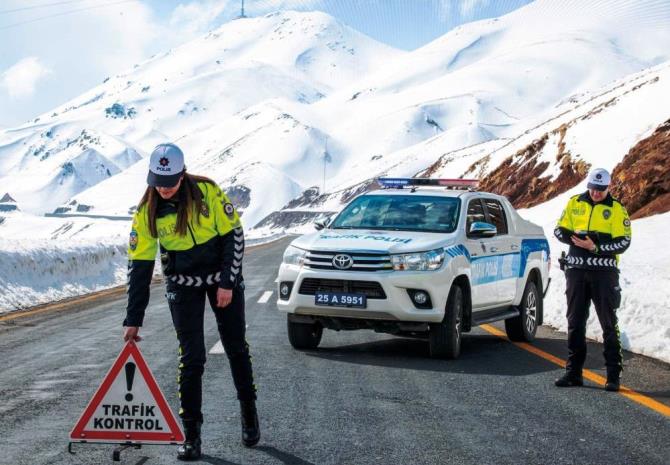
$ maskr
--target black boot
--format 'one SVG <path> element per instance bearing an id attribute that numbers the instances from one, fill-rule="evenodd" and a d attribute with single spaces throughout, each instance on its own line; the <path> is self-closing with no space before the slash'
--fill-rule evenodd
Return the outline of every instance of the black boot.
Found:
<path id="1" fill-rule="evenodd" d="M 615 392 L 619 391 L 620 387 L 620 371 L 616 370 L 610 371 L 608 369 L 607 380 L 604 388 L 608 391 Z"/>
<path id="2" fill-rule="evenodd" d="M 583 378 L 581 374 L 577 374 L 569 372 L 566 372 L 562 377 L 555 380 L 555 386 L 560 387 L 570 387 L 583 386 Z"/>
<path id="3" fill-rule="evenodd" d="M 196 420 L 183 420 L 185 439 L 184 444 L 178 447 L 178 459 L 186 461 L 197 460 L 201 457 L 201 422 Z"/>
<path id="4" fill-rule="evenodd" d="M 260 435 L 259 422 L 255 403 L 254 399 L 249 401 L 240 401 L 241 413 L 242 439 L 243 444 L 247 447 L 251 447 L 257 444 L 260 439 Z"/>

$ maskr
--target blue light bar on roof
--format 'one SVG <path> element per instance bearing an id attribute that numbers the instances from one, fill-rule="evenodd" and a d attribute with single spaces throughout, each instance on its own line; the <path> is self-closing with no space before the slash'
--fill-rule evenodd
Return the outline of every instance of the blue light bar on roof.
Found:
<path id="1" fill-rule="evenodd" d="M 401 188 L 411 185 L 412 178 L 378 178 L 377 181 L 380 186 L 384 188 Z"/>
<path id="2" fill-rule="evenodd" d="M 480 182 L 475 179 L 446 179 L 424 178 L 378 178 L 377 181 L 382 188 L 402 188 L 408 186 L 440 186 L 450 188 L 458 188 L 463 189 L 476 188 Z"/>

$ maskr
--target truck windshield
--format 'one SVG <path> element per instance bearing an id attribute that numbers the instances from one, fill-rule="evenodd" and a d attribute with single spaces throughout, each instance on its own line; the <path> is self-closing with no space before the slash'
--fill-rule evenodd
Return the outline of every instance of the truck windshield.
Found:
<path id="1" fill-rule="evenodd" d="M 460 207 L 460 202 L 459 198 L 413 195 L 365 195 L 355 199 L 336 217 L 331 226 L 332 229 L 363 229 L 416 231 L 446 233 L 451 233 L 456 229 Z"/>

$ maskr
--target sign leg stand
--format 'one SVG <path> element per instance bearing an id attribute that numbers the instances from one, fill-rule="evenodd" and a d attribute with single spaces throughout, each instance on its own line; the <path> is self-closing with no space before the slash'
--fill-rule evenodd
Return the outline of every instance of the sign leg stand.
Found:
<path id="1" fill-rule="evenodd" d="M 141 449 L 141 444 L 121 444 L 115 449 L 114 450 L 112 456 L 113 461 L 117 461 L 116 462 L 120 461 L 120 453 L 129 448 Z"/>

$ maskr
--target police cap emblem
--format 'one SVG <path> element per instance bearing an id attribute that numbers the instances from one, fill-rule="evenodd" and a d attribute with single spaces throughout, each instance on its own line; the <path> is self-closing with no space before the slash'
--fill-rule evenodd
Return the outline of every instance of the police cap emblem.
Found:
<path id="1" fill-rule="evenodd" d="M 233 205 L 229 202 L 228 202 L 223 205 L 223 207 L 224 211 L 227 216 L 232 219 L 234 215 L 234 210 L 235 212 Z"/>

